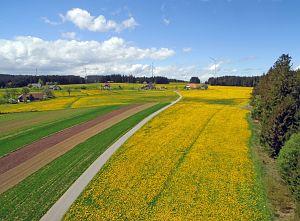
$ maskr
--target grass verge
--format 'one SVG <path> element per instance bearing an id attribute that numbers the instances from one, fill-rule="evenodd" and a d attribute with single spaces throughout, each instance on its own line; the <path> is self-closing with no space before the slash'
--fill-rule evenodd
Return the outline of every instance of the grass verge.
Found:
<path id="1" fill-rule="evenodd" d="M 270 214 L 272 220 L 283 221 L 298 221 L 300 220 L 295 213 L 296 209 L 296 205 L 290 192 L 287 186 L 282 179 L 277 168 L 276 163 L 274 159 L 270 158 L 267 152 L 260 144 L 258 136 L 259 132 L 259 125 L 252 120 L 249 113 L 247 118 L 251 132 L 251 136 L 249 142 L 251 153 L 257 175 L 257 180 L 263 191 L 264 189 L 264 198 L 269 209 Z"/>
<path id="2" fill-rule="evenodd" d="M 84 142 L 80 144 L 62 156 L 55 160 L 24 180 L 13 188 L 0 195 L 0 220 L 39 220 L 46 212 L 60 197 L 85 170 L 116 140 L 143 119 L 147 116 L 166 105 L 168 103 L 160 103 L 150 108 L 140 112 L 107 129 Z"/>
<path id="3" fill-rule="evenodd" d="M 91 109 L 91 110 L 80 115 L 58 121 L 38 127 L 34 128 L 33 130 L 25 131 L 22 133 L 18 133 L 15 135 L 10 136 L 1 140 L 0 157 L 5 155 L 12 151 L 16 150 L 25 145 L 33 142 L 49 135 L 57 132 L 80 123 L 82 123 L 102 115 L 112 111 L 121 107 L 121 105 L 113 105 L 109 106 L 103 106 L 95 109 Z"/>

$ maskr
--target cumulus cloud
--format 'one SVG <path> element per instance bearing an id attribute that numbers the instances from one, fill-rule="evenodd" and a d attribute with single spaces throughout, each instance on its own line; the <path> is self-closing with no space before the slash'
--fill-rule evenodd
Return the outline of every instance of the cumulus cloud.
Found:
<path id="1" fill-rule="evenodd" d="M 184 48 L 181 50 L 186 53 L 193 51 L 192 50 L 192 48 L 188 47 Z"/>
<path id="2" fill-rule="evenodd" d="M 300 69 L 300 65 L 296 67 L 295 70 L 299 70 Z"/>
<path id="3" fill-rule="evenodd" d="M 76 39 L 76 33 L 74 32 L 65 32 L 61 34 L 62 38 L 67 39 L 71 39 L 72 40 Z"/>
<path id="4" fill-rule="evenodd" d="M 0 39 L 0 72 L 5 73 L 20 72 L 33 69 L 36 67 L 46 70 L 57 71 L 63 73 L 70 73 L 69 71 L 87 65 L 95 65 L 103 68 L 106 67 L 110 67 L 110 68 L 119 66 L 120 74 L 123 65 L 127 63 L 135 63 L 142 60 L 162 60 L 174 55 L 175 53 L 172 49 L 164 48 L 141 48 L 129 45 L 123 38 L 113 37 L 103 42 L 95 41 L 62 40 L 48 41 L 39 38 L 28 36 L 21 36 L 12 40 Z"/>
<path id="5" fill-rule="evenodd" d="M 105 32 L 112 31 L 121 32 L 122 30 L 129 29 L 134 29 L 138 24 L 133 17 L 131 17 L 127 19 L 120 22 L 119 23 L 113 20 L 107 20 L 104 15 L 100 15 L 96 17 L 91 15 L 88 11 L 78 8 L 74 8 L 70 10 L 64 15 L 60 17 L 64 18 L 63 19 L 63 21 L 69 21 L 71 22 L 78 27 L 83 30 L 87 30 L 95 32 Z"/>

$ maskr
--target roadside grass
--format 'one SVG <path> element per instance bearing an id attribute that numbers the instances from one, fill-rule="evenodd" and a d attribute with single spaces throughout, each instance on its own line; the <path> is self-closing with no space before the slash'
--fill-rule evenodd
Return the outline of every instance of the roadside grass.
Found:
<path id="1" fill-rule="evenodd" d="M 67 153 L 53 161 L 9 190 L 0 195 L 0 220 L 39 220 L 81 174 L 116 140 L 124 134 L 135 125 L 147 116 L 159 109 L 168 104 L 169 103 L 160 103 L 150 108 L 140 112 L 107 129 L 75 147 Z"/>
<path id="2" fill-rule="evenodd" d="M 259 140 L 258 136 L 259 132 L 259 125 L 252 120 L 249 113 L 247 118 L 251 132 L 251 136 L 249 141 L 250 151 L 251 156 L 253 160 L 257 176 L 257 182 L 261 190 L 264 190 L 264 199 L 269 209 L 272 220 L 281 221 L 300 221 L 299 214 L 297 216 L 296 208 L 300 206 L 295 202 L 292 195 L 287 186 L 282 179 L 279 173 L 275 160 L 269 157 L 267 150 L 261 146 Z"/>
<path id="3" fill-rule="evenodd" d="M 33 142 L 49 135 L 55 133 L 64 129 L 72 126 L 92 119 L 107 113 L 113 110 L 117 109 L 121 107 L 121 105 L 113 105 L 109 106 L 104 106 L 92 109 L 82 114 L 77 116 L 73 116 L 70 118 L 60 120 L 49 124 L 43 125 L 39 127 L 35 127 L 31 130 L 27 130 L 22 133 L 18 133 L 15 135 L 10 136 L 1 140 L 0 153 L 0 157 L 5 155 L 15 150 L 20 148 L 25 145 Z"/>
<path id="4" fill-rule="evenodd" d="M 257 135 L 256 135 L 254 126 L 249 113 L 248 113 L 246 117 L 248 122 L 250 133 L 250 137 L 248 142 L 250 158 L 251 158 L 254 166 L 255 171 L 256 187 L 256 191 L 258 191 L 261 196 L 261 199 L 260 197 L 261 202 L 259 202 L 260 207 L 263 207 L 262 211 L 264 211 L 267 218 L 268 216 L 270 220 L 273 220 L 273 216 L 268 204 L 267 194 L 267 190 L 265 185 L 264 182 L 263 177 L 266 175 L 260 162 L 255 152 L 255 148 L 257 147 L 258 141 Z M 267 208 L 264 207 L 267 205 Z"/>

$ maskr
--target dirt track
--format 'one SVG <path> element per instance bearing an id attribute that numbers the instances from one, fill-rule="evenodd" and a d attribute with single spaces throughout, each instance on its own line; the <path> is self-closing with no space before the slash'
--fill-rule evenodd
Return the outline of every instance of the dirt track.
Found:
<path id="1" fill-rule="evenodd" d="M 0 158 L 0 194 L 20 182 L 25 178 L 73 148 L 78 144 L 83 142 L 89 138 L 136 113 L 140 111 L 148 108 L 154 105 L 152 102 L 148 104 L 138 104 L 132 105 L 116 110 L 92 120 L 72 127 L 35 142 L 20 149 L 4 157 Z"/>

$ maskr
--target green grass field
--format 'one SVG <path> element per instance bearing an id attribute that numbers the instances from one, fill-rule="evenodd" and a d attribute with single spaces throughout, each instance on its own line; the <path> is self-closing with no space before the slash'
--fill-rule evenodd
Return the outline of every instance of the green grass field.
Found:
<path id="1" fill-rule="evenodd" d="M 42 123 L 39 125 L 35 125 L 31 127 L 31 129 L 24 130 L 22 131 L 18 130 L 8 136 L 0 138 L 1 144 L 0 153 L 0 157 L 25 145 L 49 135 L 64 129 L 72 126 L 92 119 L 107 113 L 111 111 L 119 108 L 124 105 L 112 105 L 108 106 L 104 106 L 95 108 L 87 109 L 78 109 L 79 113 L 75 114 L 73 113 L 69 115 L 69 111 L 62 119 L 60 115 L 59 117 L 56 112 L 52 113 L 51 111 L 43 112 L 48 115 L 54 114 L 52 122 L 48 123 Z M 25 113 L 15 113 L 16 114 L 10 114 L 4 115 L 0 122 L 2 124 L 12 123 L 16 123 L 19 119 L 19 115 L 24 116 Z M 25 116 L 29 118 L 35 117 L 35 113 L 26 113 L 30 116 Z M 9 116 L 9 119 L 4 119 L 5 116 Z M 42 111 L 38 113 L 43 113 Z"/>
<path id="2" fill-rule="evenodd" d="M 4 114 L 0 115 L 0 140 L 5 137 L 15 135 L 18 133 L 22 133 L 26 131 L 32 130 L 36 127 L 40 127 L 60 120 L 78 116 L 86 113 L 92 110 L 98 109 L 97 108 L 91 108 L 71 109 L 55 110 L 51 111 L 29 112 L 16 113 L 8 114 Z"/>
<path id="3" fill-rule="evenodd" d="M 89 166 L 100 155 L 116 140 L 131 128 L 147 116 L 166 105 L 168 103 L 160 103 L 150 108 L 140 112 L 107 129 L 84 142 L 80 144 L 62 156 L 53 161 L 49 164 L 24 180 L 11 189 L 0 195 L 0 220 L 39 220 L 43 215 L 59 198 L 68 188 Z"/>

